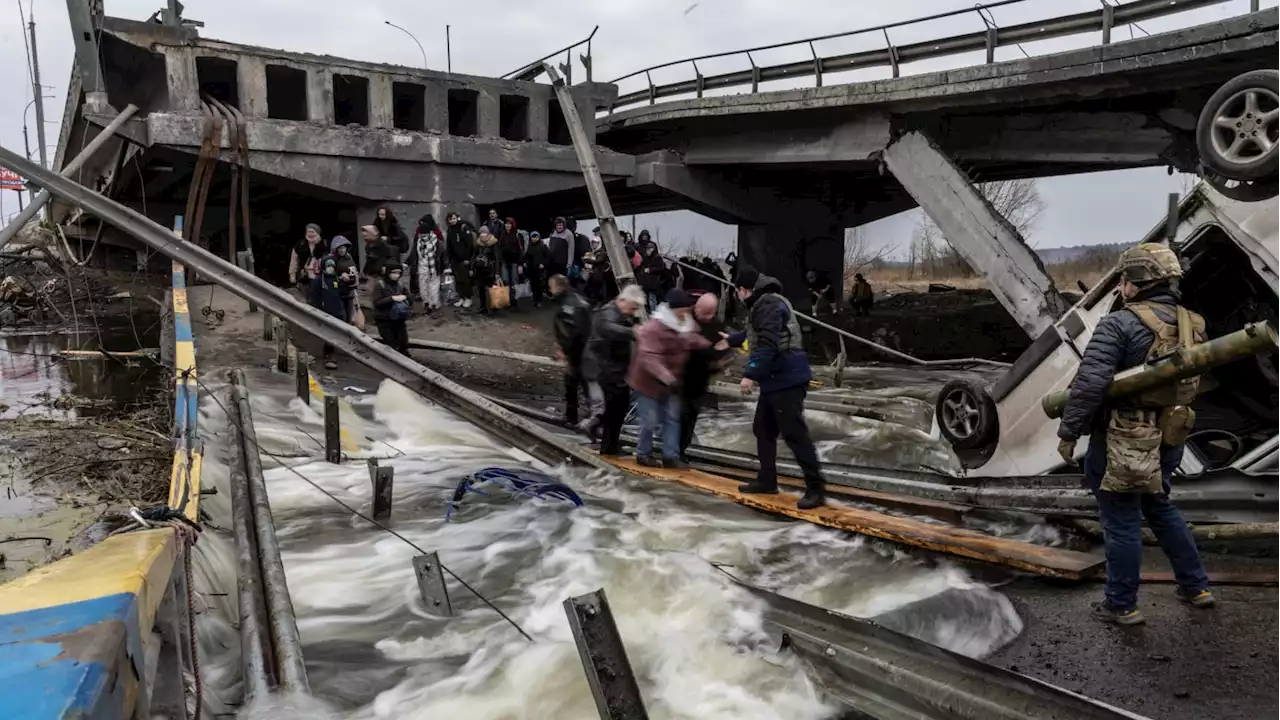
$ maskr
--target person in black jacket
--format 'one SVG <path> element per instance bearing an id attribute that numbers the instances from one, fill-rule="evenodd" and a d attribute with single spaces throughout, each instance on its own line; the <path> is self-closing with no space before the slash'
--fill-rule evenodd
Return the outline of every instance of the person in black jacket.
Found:
<path id="1" fill-rule="evenodd" d="M 749 315 L 749 332 L 736 334 L 728 340 L 730 345 L 739 345 L 747 339 L 750 354 L 739 386 L 745 395 L 760 389 L 753 425 L 760 467 L 756 480 L 738 487 L 741 493 L 777 494 L 776 469 L 777 441 L 780 434 L 791 450 L 804 475 L 806 490 L 796 507 L 805 511 L 825 505 L 825 481 L 814 444 L 803 416 L 804 402 L 812 371 L 803 348 L 803 338 L 797 315 L 782 291 L 781 282 L 744 265 L 734 278 L 738 296 L 746 304 Z"/>
<path id="2" fill-rule="evenodd" d="M 497 238 L 489 232 L 487 227 L 482 226 L 477 237 L 475 254 L 472 263 L 472 269 L 475 285 L 478 292 L 482 315 L 490 314 L 491 306 L 489 290 L 496 282 L 499 270 L 500 254 Z"/>
<path id="3" fill-rule="evenodd" d="M 335 259 L 331 256 L 323 259 L 323 272 L 311 281 L 310 292 L 310 305 L 345 323 L 348 322 L 346 305 L 344 301 Z M 337 365 L 332 359 L 334 349 L 331 344 L 324 342 L 322 356 L 326 369 L 336 369 Z"/>
<path id="4" fill-rule="evenodd" d="M 566 363 L 565 376 L 565 421 L 576 425 L 579 420 L 579 387 L 590 397 L 582 369 L 583 357 L 591 328 L 591 310 L 586 300 L 570 286 L 565 275 L 552 275 L 548 283 L 552 297 L 556 299 L 558 306 L 553 322 L 553 327 L 558 348 L 557 357 Z"/>
<path id="5" fill-rule="evenodd" d="M 577 220 L 569 217 L 566 222 L 566 229 L 573 235 L 574 239 L 572 250 L 571 271 L 570 278 L 575 280 L 577 287 L 581 288 L 584 277 L 583 273 L 584 267 L 584 257 L 591 250 L 589 238 L 585 235 L 577 232 Z"/>
<path id="6" fill-rule="evenodd" d="M 454 307 L 466 309 L 471 307 L 473 294 L 471 264 L 476 248 L 476 233 L 467 222 L 462 221 L 456 212 L 447 214 L 446 250 L 453 272 L 456 291 L 459 297 Z"/>
<path id="7" fill-rule="evenodd" d="M 483 226 L 488 228 L 490 233 L 496 237 L 500 237 L 504 226 L 504 222 L 500 216 L 496 208 L 490 208 Z"/>
<path id="8" fill-rule="evenodd" d="M 383 275 L 383 267 L 400 263 L 399 249 L 381 236 L 377 227 L 373 225 L 367 225 L 362 228 L 362 239 L 365 245 L 365 262 L 363 270 L 365 277 L 375 281 Z"/>
<path id="9" fill-rule="evenodd" d="M 406 257 L 410 252 L 410 245 L 408 237 L 394 214 L 388 206 L 384 205 L 377 209 L 373 225 L 378 229 L 379 235 L 397 249 L 401 257 Z"/>
<path id="10" fill-rule="evenodd" d="M 718 301 L 715 295 L 707 293 L 700 296 L 694 306 L 694 316 L 699 324 L 702 335 L 711 343 L 711 347 L 692 350 L 686 364 L 682 388 L 680 451 L 681 459 L 688 463 L 686 453 L 693 440 L 695 427 L 700 411 L 704 406 L 713 376 L 728 361 L 729 349 L 724 334 L 725 326 L 717 320 Z"/>
<path id="11" fill-rule="evenodd" d="M 1195 542 L 1182 515 L 1169 499 L 1171 477 L 1182 461 L 1185 440 L 1195 421 L 1189 406 L 1199 388 L 1199 377 L 1189 378 L 1111 401 L 1106 393 L 1117 373 L 1170 353 L 1183 345 L 1182 334 L 1192 343 L 1204 342 L 1204 319 L 1182 307 L 1177 285 L 1182 272 L 1177 254 L 1162 244 L 1144 243 L 1125 251 L 1120 257 L 1122 309 L 1107 315 L 1097 324 L 1080 361 L 1059 426 L 1059 452 L 1065 462 L 1073 465 L 1078 438 L 1088 434 L 1089 444 L 1083 459 L 1083 473 L 1097 500 L 1104 535 L 1107 575 L 1103 601 L 1093 606 L 1093 615 L 1103 621 L 1132 626 L 1145 621 L 1137 607 L 1141 565 L 1141 524 L 1145 517 L 1173 568 L 1179 599 L 1195 607 L 1206 608 L 1215 603 Z"/>
<path id="12" fill-rule="evenodd" d="M 331 240 L 331 250 L 326 259 L 332 258 L 335 264 L 339 288 L 345 305 L 347 322 L 353 322 L 358 302 L 356 296 L 359 281 L 355 266 L 355 259 L 351 254 L 351 243 L 344 236 L 338 235 Z"/>
<path id="13" fill-rule="evenodd" d="M 648 230 L 640 232 L 640 245 L 642 258 L 640 266 L 636 270 L 637 282 L 647 295 L 647 308 L 650 313 L 662 302 L 667 272 L 667 268 L 665 262 L 661 256 L 655 243 L 648 239 Z"/>
<path id="14" fill-rule="evenodd" d="M 547 264 L 549 260 L 549 251 L 537 230 L 529 233 L 529 242 L 525 251 L 524 260 L 525 275 L 530 285 L 531 295 L 535 308 L 540 308 L 547 276 Z"/>
<path id="15" fill-rule="evenodd" d="M 600 455 L 621 456 L 620 434 L 629 410 L 631 393 L 626 378 L 632 354 L 637 316 L 645 301 L 645 294 L 636 284 L 625 287 L 613 301 L 605 304 L 594 314 L 584 359 L 584 374 L 597 391 L 603 408 L 586 429 L 593 435 L 600 433 Z"/>
<path id="16" fill-rule="evenodd" d="M 522 267 L 525 250 L 525 243 L 519 232 L 515 218 L 508 217 L 503 224 L 498 239 L 498 248 L 501 260 L 500 276 L 509 289 L 510 307 L 516 308 L 515 286 L 520 282 L 523 277 Z"/>
<path id="17" fill-rule="evenodd" d="M 385 265 L 383 277 L 376 282 L 373 290 L 372 299 L 374 319 L 382 341 L 404 355 L 409 356 L 407 324 L 410 309 L 407 292 L 400 282 L 403 270 L 402 266 L 397 263 Z"/>
<path id="18" fill-rule="evenodd" d="M 562 217 L 556 217 L 554 224 L 554 228 L 547 241 L 549 253 L 547 268 L 549 275 L 568 275 L 570 263 L 572 262 L 576 239 L 574 233 L 568 229 L 566 220 Z"/>

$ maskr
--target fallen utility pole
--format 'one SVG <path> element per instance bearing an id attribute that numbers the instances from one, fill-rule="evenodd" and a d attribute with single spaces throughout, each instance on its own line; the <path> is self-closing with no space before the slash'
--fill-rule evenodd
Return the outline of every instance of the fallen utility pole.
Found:
<path id="1" fill-rule="evenodd" d="M 131 103 L 123 110 L 61 170 L 60 174 L 64 177 L 72 177 L 108 140 L 112 138 L 118 129 L 136 113 L 137 107 Z M 42 189 L 18 215 L 4 228 L 0 231 L 0 248 L 4 247 L 40 210 L 53 197 L 48 189 Z"/>
<path id="2" fill-rule="evenodd" d="M 273 285 L 187 241 L 175 238 L 171 231 L 131 209 L 73 181 L 39 167 L 7 149 L 0 146 L 0 164 L 33 180 L 64 199 L 80 206 L 161 253 L 246 300 L 252 300 L 274 316 L 310 332 L 372 370 L 391 379 L 447 409 L 492 435 L 504 446 L 516 448 L 553 467 L 565 462 L 603 469 L 610 467 L 595 455 L 502 408 L 444 376 L 396 352 L 344 322 L 300 302 Z"/>
<path id="3" fill-rule="evenodd" d="M 626 253 L 595 156 L 568 85 L 560 74 L 551 64 L 544 61 L 543 68 L 552 82 L 581 166 L 595 214 L 600 224 L 602 238 L 619 290 L 635 282 L 631 261 Z"/>

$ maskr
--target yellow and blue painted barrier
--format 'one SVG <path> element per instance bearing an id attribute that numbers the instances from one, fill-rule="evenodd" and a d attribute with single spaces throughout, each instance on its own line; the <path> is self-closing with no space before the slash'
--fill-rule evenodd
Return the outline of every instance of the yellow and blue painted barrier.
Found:
<path id="1" fill-rule="evenodd" d="M 0 587 L 0 718 L 47 720 L 70 718 L 124 719 L 153 706 L 150 682 L 160 673 L 177 673 L 176 687 L 181 691 L 182 658 L 188 658 L 191 649 L 173 651 L 174 635 L 154 632 L 159 614 L 169 613 L 169 628 L 186 637 L 186 625 L 175 621 L 188 610 L 185 568 L 190 548 L 174 527 L 161 527 L 117 534 L 85 551 L 36 569 Z M 200 491 L 201 448 L 198 433 L 198 391 L 193 334 L 187 299 L 184 267 L 174 263 L 172 276 L 175 337 L 175 431 L 169 507 L 196 523 Z M 160 644 L 166 642 L 171 656 L 167 664 Z M 181 218 L 177 219 L 174 232 L 181 237 Z M 185 704 L 182 698 L 168 700 Z"/>

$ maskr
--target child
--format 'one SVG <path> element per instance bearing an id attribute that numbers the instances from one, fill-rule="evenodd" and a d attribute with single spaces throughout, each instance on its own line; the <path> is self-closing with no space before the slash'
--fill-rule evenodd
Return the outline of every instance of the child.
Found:
<path id="1" fill-rule="evenodd" d="M 345 323 L 348 322 L 346 305 L 344 301 L 337 271 L 337 263 L 333 257 L 326 257 L 323 262 L 323 272 L 311 280 L 310 291 L 310 305 Z M 323 359 L 326 370 L 334 370 L 338 365 L 332 359 L 334 348 L 326 342 L 323 347 Z"/>
<path id="2" fill-rule="evenodd" d="M 407 356 L 409 356 L 407 328 L 407 320 L 410 308 L 406 291 L 400 282 L 403 270 L 399 263 L 393 263 L 383 266 L 383 276 L 375 284 L 372 296 L 374 317 L 381 339 L 394 349 Z"/>
<path id="3" fill-rule="evenodd" d="M 431 215 L 425 215 L 420 219 L 415 240 L 416 244 L 417 272 L 419 291 L 423 300 L 425 312 L 429 314 L 442 307 L 441 280 L 448 267 L 445 245 L 441 233 Z"/>

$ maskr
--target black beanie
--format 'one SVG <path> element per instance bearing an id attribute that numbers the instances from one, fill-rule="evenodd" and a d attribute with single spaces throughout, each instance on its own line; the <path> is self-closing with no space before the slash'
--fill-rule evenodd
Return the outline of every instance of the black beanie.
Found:
<path id="1" fill-rule="evenodd" d="M 760 276 L 759 272 L 751 266 L 743 266 L 739 268 L 734 281 L 736 287 L 745 288 L 749 290 L 753 290 Z"/>
<path id="2" fill-rule="evenodd" d="M 693 303 L 688 295 L 681 288 L 673 288 L 666 293 L 665 300 L 666 304 L 673 309 L 681 309 L 691 307 Z"/>

